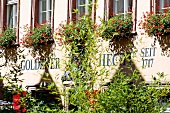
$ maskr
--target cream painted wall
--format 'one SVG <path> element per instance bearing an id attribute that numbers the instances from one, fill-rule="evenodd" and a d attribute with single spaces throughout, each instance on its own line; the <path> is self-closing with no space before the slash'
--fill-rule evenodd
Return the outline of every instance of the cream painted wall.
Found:
<path id="1" fill-rule="evenodd" d="M 58 25 L 62 22 L 64 22 L 65 23 L 67 19 L 67 17 L 68 5 L 67 0 L 59 0 L 55 1 L 55 6 L 54 21 L 54 30 L 60 26 Z"/>
<path id="2" fill-rule="evenodd" d="M 30 26 L 31 12 L 31 0 L 20 0 L 20 23 L 19 21 L 20 25 L 19 34 L 19 38 L 22 39 L 23 37 L 24 31 L 23 27 L 26 25 Z"/>
<path id="3" fill-rule="evenodd" d="M 97 9 L 96 9 L 96 23 L 101 24 L 100 18 L 103 19 L 104 18 L 104 10 L 103 9 L 104 9 L 104 0 L 98 0 L 98 2 L 97 2 Z M 101 17 L 99 18 L 99 17 Z"/>

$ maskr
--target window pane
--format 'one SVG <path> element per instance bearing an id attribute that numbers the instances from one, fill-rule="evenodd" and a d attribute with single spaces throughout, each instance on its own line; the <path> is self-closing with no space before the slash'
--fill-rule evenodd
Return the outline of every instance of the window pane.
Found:
<path id="1" fill-rule="evenodd" d="M 44 0 L 42 0 L 42 11 L 46 11 L 47 10 L 46 7 L 46 1 Z"/>
<path id="2" fill-rule="evenodd" d="M 10 5 L 8 7 L 8 11 L 7 14 L 8 14 L 7 18 L 8 16 L 7 20 L 7 24 L 10 26 L 14 25 L 13 24 L 13 20 L 12 22 L 13 18 L 13 7 L 14 6 Z"/>
<path id="3" fill-rule="evenodd" d="M 85 7 L 87 6 L 84 6 L 88 4 L 86 4 L 86 0 L 77 0 L 77 4 L 76 2 L 77 6 L 78 9 L 81 17 L 83 15 L 85 14 Z"/>
<path id="4" fill-rule="evenodd" d="M 132 0 L 129 0 L 128 5 L 128 12 L 131 12 L 132 10 L 132 3 L 133 5 Z"/>
<path id="5" fill-rule="evenodd" d="M 124 13 L 124 0 L 113 0 L 113 12 L 116 14 L 120 13 Z"/>
<path id="6" fill-rule="evenodd" d="M 80 5 L 85 5 L 85 0 L 79 0 L 80 2 L 79 6 Z"/>
<path id="7" fill-rule="evenodd" d="M 52 5 L 51 0 L 47 0 L 49 1 L 49 10 L 53 9 L 51 7 Z"/>
<path id="8" fill-rule="evenodd" d="M 158 1 L 160 2 L 160 9 L 165 8 L 170 6 L 170 0 L 162 0 Z"/>
<path id="9" fill-rule="evenodd" d="M 46 20 L 46 12 L 43 12 L 42 15 L 41 19 L 41 23 L 45 22 Z"/>
<path id="10" fill-rule="evenodd" d="M 51 22 L 51 11 L 49 11 L 48 14 L 48 20 L 47 20 L 50 24 Z"/>
<path id="11" fill-rule="evenodd" d="M 13 17 L 15 18 L 15 22 L 14 27 L 17 27 L 17 16 Z"/>
<path id="12" fill-rule="evenodd" d="M 170 0 L 165 0 L 164 7 L 169 7 L 170 3 Z"/>

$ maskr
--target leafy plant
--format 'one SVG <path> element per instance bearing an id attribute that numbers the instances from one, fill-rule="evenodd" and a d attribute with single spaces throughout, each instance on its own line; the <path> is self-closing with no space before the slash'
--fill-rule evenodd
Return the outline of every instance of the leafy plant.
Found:
<path id="1" fill-rule="evenodd" d="M 25 46 L 29 47 L 31 46 L 36 48 L 37 47 L 41 44 L 47 44 L 48 41 L 52 40 L 52 35 L 50 26 L 47 24 L 45 24 L 39 25 L 37 23 L 36 27 L 32 28 L 25 27 L 25 28 L 27 32 L 27 34 L 25 36 L 25 41 L 24 39 L 25 45 Z"/>
<path id="2" fill-rule="evenodd" d="M 170 9 L 168 8 L 169 9 L 165 9 L 164 12 L 160 12 L 159 14 L 156 14 L 152 12 L 147 12 L 143 14 L 144 21 L 142 21 L 139 23 L 143 26 L 142 27 L 149 36 L 158 36 L 165 35 L 169 33 L 170 33 Z"/>
<path id="3" fill-rule="evenodd" d="M 167 99 L 166 101 L 166 105 L 164 106 L 162 105 L 160 99 L 164 96 L 162 95 L 167 96 L 169 91 L 168 92 L 169 86 L 163 88 L 158 90 L 154 87 L 160 87 L 163 85 L 159 84 L 158 85 L 159 79 L 155 80 L 154 82 L 147 86 L 145 82 L 146 81 L 143 81 L 141 76 L 138 71 L 139 70 L 135 70 L 132 72 L 133 73 L 128 75 L 126 74 L 121 70 L 119 70 L 117 74 L 113 76 L 112 82 L 108 85 L 108 89 L 107 89 L 103 92 L 99 94 L 98 99 L 98 101 L 97 101 L 100 107 L 98 108 L 98 112 L 103 111 L 101 112 L 106 112 L 110 111 L 114 113 L 114 112 L 119 113 L 158 113 L 162 110 L 167 106 L 169 101 Z"/>
<path id="4" fill-rule="evenodd" d="M 115 15 L 106 22 L 104 23 L 106 24 L 105 27 L 104 31 L 103 31 L 101 36 L 105 39 L 112 39 L 116 37 L 121 38 L 130 38 L 132 30 L 133 25 L 132 20 L 132 14 L 127 14 L 123 15 L 121 14 L 117 14 L 119 15 Z"/>
<path id="5" fill-rule="evenodd" d="M 0 46 L 1 48 L 5 48 L 10 46 L 14 44 L 16 40 L 16 33 L 15 28 L 8 27 L 4 30 L 2 30 L 2 33 L 0 35 Z"/>

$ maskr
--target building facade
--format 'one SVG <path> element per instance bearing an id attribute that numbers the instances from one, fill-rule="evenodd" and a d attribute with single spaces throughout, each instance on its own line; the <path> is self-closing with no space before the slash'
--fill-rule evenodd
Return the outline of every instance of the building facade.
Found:
<path id="1" fill-rule="evenodd" d="M 0 0 L 0 26 L 3 30 L 7 26 L 9 26 L 16 29 L 16 44 L 21 46 L 17 46 L 16 50 L 10 50 L 5 53 L 10 54 L 6 57 L 2 57 L 0 62 L 1 64 L 5 63 L 7 65 L 0 67 L 0 71 L 2 76 L 9 72 L 11 67 L 10 62 L 13 62 L 9 60 L 13 54 L 16 54 L 18 49 L 24 50 L 23 53 L 25 57 L 25 60 L 21 62 L 21 69 L 23 74 L 21 77 L 23 80 L 22 86 L 26 91 L 26 87 L 30 86 L 34 86 L 41 83 L 43 84 L 42 80 L 42 76 L 47 70 L 50 75 L 53 81 L 57 86 L 62 93 L 63 89 L 63 84 L 61 78 L 65 72 L 62 68 L 62 60 L 66 54 L 59 50 L 61 48 L 54 37 L 54 43 L 48 48 L 44 48 L 54 54 L 53 58 L 54 66 L 46 68 L 41 68 L 39 63 L 36 62 L 36 58 L 31 53 L 32 49 L 23 46 L 21 42 L 24 37 L 26 33 L 24 28 L 27 26 L 33 28 L 38 24 L 43 24 L 45 21 L 51 28 L 53 34 L 55 38 L 55 32 L 60 25 L 61 22 L 65 23 L 69 21 L 77 19 L 84 14 L 89 14 L 92 18 L 93 21 L 100 25 L 102 19 L 107 21 L 113 16 L 118 13 L 125 14 L 131 12 L 132 14 L 133 28 L 132 32 L 134 41 L 121 42 L 121 46 L 119 45 L 120 48 L 126 46 L 122 46 L 129 43 L 133 45 L 132 50 L 137 50 L 136 57 L 133 58 L 134 65 L 138 69 L 145 81 L 149 83 L 152 82 L 152 76 L 158 77 L 157 72 L 166 74 L 165 79 L 167 80 L 162 80 L 162 82 L 170 81 L 170 36 L 165 36 L 159 40 L 154 36 L 148 36 L 142 28 L 139 25 L 142 19 L 144 13 L 149 12 L 158 13 L 159 11 L 163 11 L 167 9 L 170 4 L 170 0 L 145 0 L 142 2 L 138 0 L 80 0 Z M 121 67 L 114 64 L 116 57 L 119 57 L 118 53 L 116 53 L 116 48 L 112 51 L 103 51 L 101 59 L 101 66 L 111 66 L 117 69 Z M 108 42 L 103 40 L 102 44 L 103 48 L 107 48 Z M 89 9 L 88 5 L 91 3 L 92 5 L 90 14 Z M 110 70 L 110 73 L 116 73 L 116 70 Z M 72 13 L 78 8 L 79 13 Z M 125 51 L 121 50 L 120 49 L 120 53 Z M 2 53 L 5 50 L 1 49 Z"/>

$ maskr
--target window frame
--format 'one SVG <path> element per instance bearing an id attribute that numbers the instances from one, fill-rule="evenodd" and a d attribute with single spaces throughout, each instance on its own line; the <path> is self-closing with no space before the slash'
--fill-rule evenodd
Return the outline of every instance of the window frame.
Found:
<path id="1" fill-rule="evenodd" d="M 31 29 L 32 27 L 36 27 L 37 24 L 40 24 L 39 22 L 40 18 L 39 12 L 40 8 L 39 5 L 40 7 L 40 0 L 31 0 L 31 16 L 30 23 L 31 27 L 30 25 Z M 51 0 L 51 14 L 50 19 L 51 17 L 50 21 L 51 21 L 49 25 L 51 26 L 51 30 L 53 34 L 54 30 L 54 14 L 55 4 L 55 0 Z M 41 25 L 42 24 L 44 23 L 41 23 Z"/>
<path id="2" fill-rule="evenodd" d="M 7 18 L 6 22 L 7 20 L 7 25 L 13 28 L 16 28 L 17 26 L 18 11 L 18 1 L 17 0 L 13 0 L 9 1 L 7 0 L 7 5 L 6 3 L 7 7 L 7 16 L 6 20 Z M 11 23 L 12 21 L 12 25 Z"/>
<path id="3" fill-rule="evenodd" d="M 50 26 L 51 22 L 52 18 L 51 19 L 52 15 L 52 0 L 39 0 L 39 18 L 38 23 L 41 24 L 47 21 L 47 22 Z M 46 6 L 46 10 L 43 11 L 43 6 L 42 8 L 43 4 L 42 6 L 43 3 L 41 2 L 45 1 Z M 42 17 L 44 16 L 42 14 L 45 13 L 46 14 L 45 17 L 46 16 L 44 21 Z"/>
<path id="4" fill-rule="evenodd" d="M 170 8 L 170 0 L 168 0 L 169 2 L 169 6 L 168 7 L 164 6 L 167 5 L 165 3 L 163 4 L 160 3 L 165 2 L 165 0 L 155 0 L 155 8 L 156 6 L 155 11 L 156 13 L 160 13 L 161 9 L 162 11 L 163 13 L 164 11 L 163 10 L 168 9 L 166 8 Z M 160 2 L 161 1 L 163 2 Z"/>
<path id="5" fill-rule="evenodd" d="M 130 8 L 131 9 L 127 8 L 127 5 L 126 7 L 125 2 L 127 4 L 129 1 L 130 3 L 130 0 L 128 0 L 128 1 L 127 3 L 127 0 L 123 0 L 124 4 L 123 8 L 124 9 L 123 13 L 119 13 L 119 11 L 114 12 L 114 6 L 115 8 L 114 2 L 118 1 L 116 0 L 105 0 L 104 3 L 104 20 L 108 20 L 109 19 L 114 15 L 121 14 L 125 14 L 130 12 L 132 11 L 126 11 L 126 9 L 133 10 L 132 9 L 133 7 L 133 1 L 135 0 L 131 0 L 131 3 L 130 5 L 128 3 L 128 6 L 129 7 L 130 6 Z"/>

